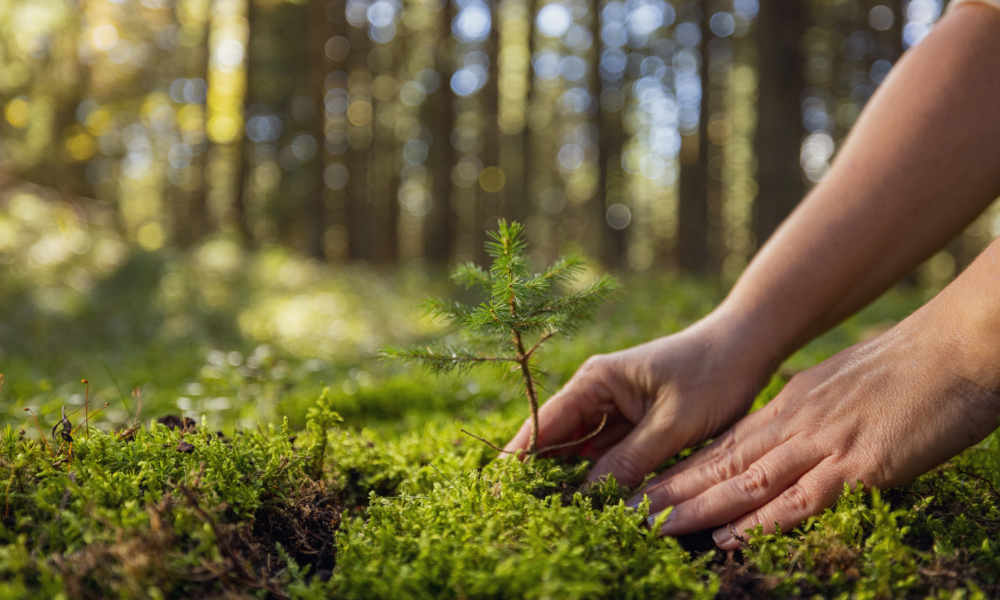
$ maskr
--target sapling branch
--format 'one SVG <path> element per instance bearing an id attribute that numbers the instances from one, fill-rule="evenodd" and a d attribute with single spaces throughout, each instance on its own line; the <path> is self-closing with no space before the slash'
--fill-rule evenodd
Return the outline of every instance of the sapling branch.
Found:
<path id="1" fill-rule="evenodd" d="M 551 330 L 544 333 L 536 342 L 525 354 L 526 359 L 530 359 L 537 349 L 546 341 L 552 338 L 558 332 L 555 330 Z"/>

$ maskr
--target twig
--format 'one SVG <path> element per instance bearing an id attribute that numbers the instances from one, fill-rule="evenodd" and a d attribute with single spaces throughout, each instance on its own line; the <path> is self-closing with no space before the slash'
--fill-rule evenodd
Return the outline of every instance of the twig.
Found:
<path id="1" fill-rule="evenodd" d="M 546 341 L 558 333 L 558 330 L 550 330 L 543 334 L 529 350 L 525 354 L 525 359 L 529 359 L 538 348 Z"/>
<path id="2" fill-rule="evenodd" d="M 597 436 L 604 428 L 607 422 L 608 415 L 604 414 L 600 423 L 597 428 L 585 436 L 576 440 L 568 442 L 551 445 L 532 451 L 528 451 L 528 454 L 537 455 L 547 452 L 574 446 L 590 440 Z M 522 451 L 513 451 L 502 449 L 488 440 L 469 431 L 463 428 L 459 431 L 485 444 L 497 452 L 509 454 L 520 454 Z"/>
<path id="3" fill-rule="evenodd" d="M 502 453 L 513 454 L 517 454 L 517 452 L 511 451 L 506 450 L 499 447 L 488 440 L 469 431 L 463 428 L 459 431 L 485 444 L 492 449 L 498 452 Z"/>
<path id="4" fill-rule="evenodd" d="M 539 454 L 578 445 L 596 437 L 604 428 L 607 422 L 608 416 L 606 412 L 602 417 L 601 421 L 597 428 L 582 438 L 573 441 L 547 446 L 535 451 Z"/>
<path id="5" fill-rule="evenodd" d="M 438 355 L 431 358 L 440 358 L 443 360 L 458 362 L 517 362 L 516 357 L 489 357 L 467 356 L 456 356 Z"/>

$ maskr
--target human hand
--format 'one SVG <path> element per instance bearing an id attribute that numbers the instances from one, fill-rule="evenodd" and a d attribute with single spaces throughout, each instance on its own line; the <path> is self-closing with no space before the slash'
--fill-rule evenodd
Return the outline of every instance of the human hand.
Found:
<path id="1" fill-rule="evenodd" d="M 561 390 L 540 408 L 538 447 L 567 444 L 580 439 L 597 428 L 606 415 L 607 421 L 599 434 L 583 443 L 567 448 L 558 453 L 580 455 L 596 461 L 588 476 L 589 482 L 611 473 L 622 485 L 633 486 L 680 450 L 706 439 L 724 428 L 744 414 L 770 372 L 763 353 L 751 353 L 736 321 L 716 313 L 679 333 L 615 353 L 594 356 L 587 360 Z M 531 426 L 529 419 L 504 450 L 515 454 L 528 449 Z"/>
<path id="2" fill-rule="evenodd" d="M 713 538 L 721 549 L 735 549 L 741 532 L 760 526 L 769 533 L 777 526 L 786 531 L 835 502 L 847 482 L 883 488 L 903 484 L 987 436 L 997 425 L 1000 412 L 1000 392 L 991 384 L 977 383 L 977 368 L 985 363 L 972 342 L 955 333 L 954 316 L 924 308 L 881 336 L 848 349 L 793 378 L 781 393 L 765 407 L 743 418 L 710 445 L 651 481 L 633 503 L 648 495 L 652 513 L 674 506 L 660 533 L 675 536 L 716 526 Z"/>

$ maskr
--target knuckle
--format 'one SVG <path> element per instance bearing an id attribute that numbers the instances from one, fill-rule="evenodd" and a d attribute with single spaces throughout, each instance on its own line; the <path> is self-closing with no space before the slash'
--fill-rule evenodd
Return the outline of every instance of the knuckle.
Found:
<path id="1" fill-rule="evenodd" d="M 732 429 L 728 429 L 717 437 L 715 441 L 707 451 L 711 453 L 714 456 L 718 456 L 729 453 L 735 448 L 737 441 Z"/>
<path id="2" fill-rule="evenodd" d="M 810 513 L 813 503 L 807 491 L 800 484 L 794 484 L 786 490 L 782 496 L 783 508 L 794 514 Z"/>
<path id="3" fill-rule="evenodd" d="M 769 479 L 766 470 L 758 464 L 754 464 L 746 471 L 742 475 L 739 479 L 738 484 L 741 490 L 748 496 L 755 497 L 765 490 L 769 487 Z"/>
<path id="4" fill-rule="evenodd" d="M 606 355 L 601 354 L 597 354 L 591 356 L 584 361 L 579 370 L 579 374 L 595 374 L 603 372 L 606 369 L 607 361 Z"/>
<path id="5" fill-rule="evenodd" d="M 734 454 L 724 453 L 716 457 L 706 465 L 708 477 L 715 483 L 720 483 L 730 479 L 739 473 L 740 469 Z"/>

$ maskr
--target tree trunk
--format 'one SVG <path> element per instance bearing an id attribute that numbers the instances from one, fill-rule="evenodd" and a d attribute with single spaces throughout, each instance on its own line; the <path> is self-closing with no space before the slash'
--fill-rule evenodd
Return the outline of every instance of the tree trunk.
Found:
<path id="1" fill-rule="evenodd" d="M 709 168 L 709 156 L 710 142 L 708 132 L 709 119 L 711 115 L 710 93 L 711 89 L 709 64 L 711 32 L 708 22 L 711 15 L 709 10 L 703 8 L 700 16 L 701 28 L 699 79 L 701 84 L 701 101 L 697 133 L 684 136 L 682 152 L 680 156 L 681 162 L 677 232 L 677 264 L 681 271 L 694 274 L 705 274 L 710 264 L 709 224 L 710 183 Z"/>
<path id="2" fill-rule="evenodd" d="M 533 137 L 531 113 L 536 91 L 533 60 L 536 52 L 535 29 L 535 19 L 539 10 L 539 0 L 528 0 L 528 48 L 527 89 L 524 102 L 524 123 L 521 135 L 520 147 L 522 159 L 520 173 L 521 177 L 516 189 L 512 189 L 511 216 L 522 221 L 533 213 L 533 195 L 535 191 L 533 187 L 534 163 L 534 141 Z"/>
<path id="3" fill-rule="evenodd" d="M 759 90 L 757 130 L 755 140 L 758 192 L 754 202 L 753 225 L 756 247 L 760 247 L 799 202 L 804 192 L 804 184 L 799 161 L 803 131 L 801 115 L 801 102 L 805 86 L 802 36 L 807 26 L 807 4 L 798 2 L 761 2 L 757 23 Z"/>
<path id="4" fill-rule="evenodd" d="M 597 121 L 597 156 L 598 182 L 592 212 L 600 232 L 598 240 L 601 259 L 606 266 L 620 268 L 625 267 L 627 255 L 627 229 L 615 229 L 608 224 L 608 208 L 615 203 L 624 204 L 624 174 L 621 169 L 621 159 L 624 142 L 624 133 L 622 127 L 622 107 L 616 105 L 612 111 L 605 108 L 602 94 L 619 94 L 624 92 L 623 80 L 605 80 L 600 70 L 601 50 L 601 17 L 604 1 L 592 0 L 591 6 L 592 20 L 591 32 L 594 40 L 594 47 L 591 79 L 595 103 L 595 117 Z"/>
<path id="5" fill-rule="evenodd" d="M 439 40 L 436 52 L 436 69 L 440 77 L 440 83 L 435 93 L 425 101 L 429 122 L 434 124 L 432 131 L 431 165 L 434 175 L 433 180 L 434 192 L 425 230 L 425 255 L 430 262 L 445 265 L 453 255 L 455 248 L 457 217 L 452 201 L 452 184 L 451 173 L 457 157 L 449 135 L 454 127 L 456 115 L 455 98 L 450 86 L 450 79 L 453 69 L 453 55 L 451 37 L 451 23 L 455 15 L 454 3 L 449 0 L 443 0 L 439 30 Z"/>
<path id="6" fill-rule="evenodd" d="M 311 81 L 314 103 L 314 114 L 313 135 L 316 139 L 317 149 L 314 159 L 313 190 L 310 203 L 310 219 L 308 227 L 308 245 L 310 255 L 320 260 L 326 260 L 325 236 L 327 224 L 326 187 L 324 179 L 324 170 L 326 166 L 326 116 L 325 101 L 327 68 L 325 52 L 326 40 L 332 35 L 327 10 L 328 0 L 311 0 L 310 11 L 310 26 L 309 54 L 312 66 Z"/>
<path id="7" fill-rule="evenodd" d="M 373 259 L 372 244 L 372 232 L 370 227 L 372 202 L 370 202 L 369 175 L 370 150 L 372 139 L 370 77 L 359 77 L 355 76 L 368 72 L 367 59 L 370 48 L 367 33 L 363 30 L 350 26 L 349 35 L 351 50 L 349 88 L 350 107 L 348 113 L 350 133 L 349 178 L 348 184 L 349 190 L 345 208 L 348 236 L 348 257 L 352 260 L 369 260 Z M 364 112 L 355 108 L 363 106 L 367 101 L 369 109 L 368 120 L 364 122 L 358 120 L 358 113 Z"/>
<path id="8" fill-rule="evenodd" d="M 373 98 L 373 117 L 374 149 L 372 154 L 373 166 L 378 178 L 371 183 L 376 191 L 372 210 L 376 216 L 375 230 L 376 244 L 376 260 L 381 263 L 395 263 L 399 256 L 399 206 L 398 195 L 400 183 L 401 156 L 392 125 L 393 119 L 382 118 L 383 113 L 391 113 L 394 103 L 390 100 L 378 100 Z M 383 61 L 375 67 L 382 73 L 392 73 L 396 63 L 404 62 L 401 57 L 405 52 L 404 47 L 393 48 L 391 55 L 383 55 Z M 399 46 L 400 33 L 395 38 Z"/>
<path id="9" fill-rule="evenodd" d="M 505 190 L 496 187 L 500 183 L 492 169 L 499 168 L 500 143 L 499 116 L 499 57 L 500 51 L 498 2 L 490 2 L 491 26 L 485 50 L 489 60 L 487 81 L 481 92 L 484 127 L 482 132 L 483 146 L 482 161 L 484 170 L 491 168 L 490 175 L 478 183 L 473 235 L 476 240 L 476 255 L 479 262 L 485 262 L 487 258 L 484 247 L 487 229 L 494 229 L 500 213 L 500 201 Z"/>
<path id="10" fill-rule="evenodd" d="M 237 163 L 235 189 L 233 200 L 233 211 L 236 228 L 243 242 L 246 247 L 253 247 L 254 240 L 249 220 L 248 210 L 249 196 L 248 182 L 250 171 L 250 157 L 251 149 L 245 126 L 253 100 L 253 38 L 256 26 L 256 0 L 247 0 L 246 16 L 247 22 L 247 36 L 245 56 L 245 85 L 240 139 L 236 144 L 236 157 Z"/>
<path id="11" fill-rule="evenodd" d="M 208 183 L 209 179 L 207 173 L 209 163 L 208 159 L 211 149 L 211 142 L 207 134 L 206 122 L 202 122 L 202 138 L 198 146 L 198 151 L 192 168 L 196 177 L 188 204 L 189 231 L 187 237 L 192 241 L 197 241 L 203 238 L 212 228 L 208 204 Z M 202 99 L 202 114 L 207 116 L 207 86 L 209 79 L 210 64 L 212 17 L 214 13 L 210 4 L 206 12 L 203 28 L 203 35 L 197 60 L 197 70 L 205 82 L 206 98 Z"/>

